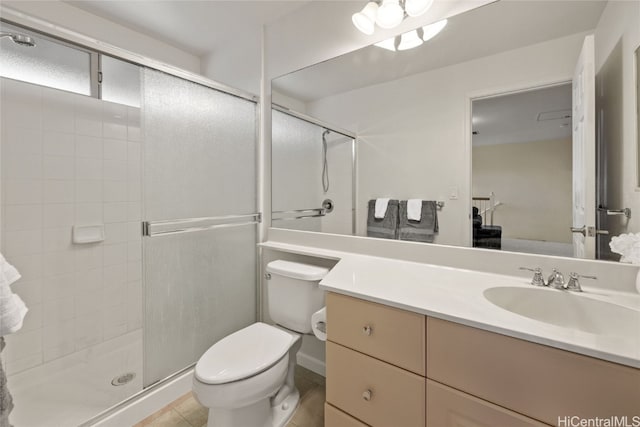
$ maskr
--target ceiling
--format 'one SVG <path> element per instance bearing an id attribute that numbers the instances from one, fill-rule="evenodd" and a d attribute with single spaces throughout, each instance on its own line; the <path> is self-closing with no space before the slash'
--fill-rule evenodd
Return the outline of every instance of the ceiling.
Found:
<path id="1" fill-rule="evenodd" d="M 572 133 L 571 120 L 572 96 L 571 83 L 568 84 L 473 101 L 472 112 L 473 131 L 478 133 L 473 136 L 473 146 L 545 141 L 571 138 Z"/>
<path id="2" fill-rule="evenodd" d="M 311 102 L 332 95 L 393 80 L 414 74 L 570 35 L 593 30 L 606 4 L 604 0 L 529 1 L 525 0 L 507 1 L 503 0 L 475 9 L 452 18 L 441 33 L 418 48 L 406 51 L 394 52 L 371 46 L 273 80 L 273 88 L 283 94 L 303 102 Z"/>
<path id="3" fill-rule="evenodd" d="M 130 28 L 200 57 L 210 54 L 219 49 L 236 43 L 240 46 L 246 46 L 248 42 L 260 44 L 262 26 L 272 22 L 306 4 L 310 0 L 256 1 L 243 0 L 227 1 L 212 0 L 206 1 L 176 0 L 145 0 L 129 1 L 97 0 L 66 0 L 67 3 L 93 14 Z"/>

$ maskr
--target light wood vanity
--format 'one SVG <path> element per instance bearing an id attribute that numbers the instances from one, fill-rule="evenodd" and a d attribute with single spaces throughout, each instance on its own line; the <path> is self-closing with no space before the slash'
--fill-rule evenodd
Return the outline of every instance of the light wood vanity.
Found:
<path id="1" fill-rule="evenodd" d="M 326 350 L 327 382 L 327 395 L 325 407 L 325 426 L 330 427 L 426 427 L 465 426 L 508 427 L 558 425 L 558 417 L 602 418 L 616 416 L 640 417 L 640 369 L 618 364 L 499 334 L 335 293 L 329 292 L 327 296 L 327 314 L 328 338 Z"/>

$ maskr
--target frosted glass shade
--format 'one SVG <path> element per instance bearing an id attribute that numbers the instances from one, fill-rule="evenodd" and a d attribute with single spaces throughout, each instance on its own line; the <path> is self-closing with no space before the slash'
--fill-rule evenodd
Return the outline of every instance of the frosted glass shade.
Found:
<path id="1" fill-rule="evenodd" d="M 398 0 L 383 0 L 382 5 L 378 9 L 376 20 L 376 24 L 382 28 L 386 29 L 390 29 L 395 27 L 401 23 L 404 17 L 404 11 L 400 5 Z"/>
<path id="2" fill-rule="evenodd" d="M 400 42 L 397 49 L 400 51 L 411 49 L 416 47 L 422 44 L 423 40 L 419 37 L 416 30 L 413 30 L 402 35 Z"/>
<path id="3" fill-rule="evenodd" d="M 393 37 L 382 41 L 375 44 L 375 46 L 392 51 L 396 51 L 395 42 L 397 37 Z"/>
<path id="4" fill-rule="evenodd" d="M 405 10 L 407 14 L 412 17 L 416 17 L 422 15 L 427 12 L 427 10 L 433 5 L 433 0 L 406 0 L 405 5 Z"/>
<path id="5" fill-rule="evenodd" d="M 368 2 L 365 6 L 361 11 L 352 15 L 352 21 L 354 25 L 357 29 L 365 34 L 370 35 L 374 33 L 375 27 L 376 18 L 378 10 L 378 4 L 374 2 Z"/>
<path id="6" fill-rule="evenodd" d="M 434 37 L 444 29 L 447 24 L 447 20 L 445 19 L 424 27 L 423 28 L 423 35 L 422 37 L 423 41 L 427 41 Z"/>

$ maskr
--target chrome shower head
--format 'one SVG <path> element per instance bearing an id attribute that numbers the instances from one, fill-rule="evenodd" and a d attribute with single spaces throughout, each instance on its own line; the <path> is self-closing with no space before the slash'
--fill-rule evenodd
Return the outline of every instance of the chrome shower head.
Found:
<path id="1" fill-rule="evenodd" d="M 35 47 L 36 45 L 35 40 L 31 37 L 27 35 L 18 33 L 6 33 L 2 32 L 4 33 L 0 33 L 0 38 L 5 37 L 9 38 L 15 43 L 21 46 L 30 47 Z"/>

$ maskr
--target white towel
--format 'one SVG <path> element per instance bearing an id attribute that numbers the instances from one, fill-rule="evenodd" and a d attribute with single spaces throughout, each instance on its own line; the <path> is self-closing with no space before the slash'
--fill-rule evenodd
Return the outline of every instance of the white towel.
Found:
<path id="1" fill-rule="evenodd" d="M 7 262 L 4 257 L 0 253 L 0 336 L 4 336 L 16 332 L 22 327 L 24 318 L 28 310 L 22 299 L 11 291 L 10 285 L 21 278 L 21 276 L 17 269 Z"/>
<path id="2" fill-rule="evenodd" d="M 419 221 L 421 220 L 422 206 L 422 199 L 407 199 L 407 220 Z"/>
<path id="3" fill-rule="evenodd" d="M 385 217 L 388 205 L 390 198 L 376 198 L 374 218 L 378 219 L 382 219 Z"/>

